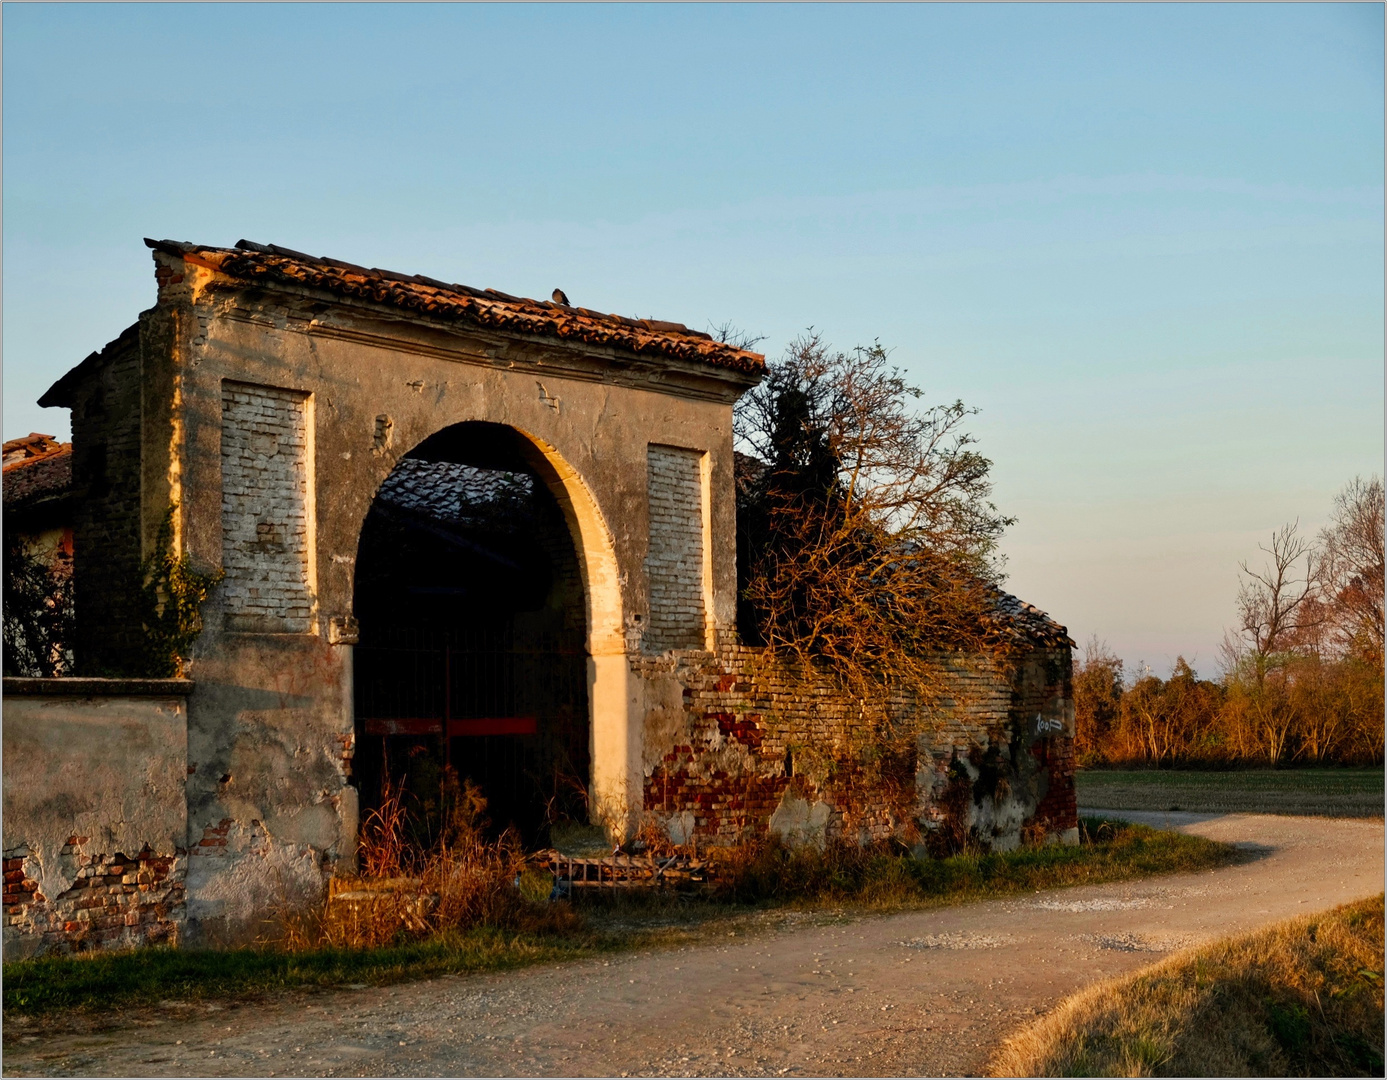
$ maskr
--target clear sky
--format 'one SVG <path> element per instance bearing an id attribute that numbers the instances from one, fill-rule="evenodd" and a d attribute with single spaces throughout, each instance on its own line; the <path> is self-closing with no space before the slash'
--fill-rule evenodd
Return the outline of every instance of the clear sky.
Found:
<path id="1" fill-rule="evenodd" d="M 933 400 L 960 398 L 982 410 L 973 427 L 994 463 L 998 504 L 1020 519 L 1005 541 L 1012 590 L 1054 614 L 1081 642 L 1096 632 L 1127 660 L 1165 672 L 1178 652 L 1214 675 L 1217 643 L 1232 615 L 1238 564 L 1284 519 L 1317 529 L 1344 481 L 1382 470 L 1384 397 L 1383 5 L 538 6 L 6 5 L 3 10 L 3 434 L 68 433 L 67 413 L 33 404 L 57 376 L 115 335 L 155 298 L 146 235 L 225 245 L 242 238 L 543 298 L 560 285 L 577 305 L 707 326 L 728 321 L 762 335 L 772 356 L 810 324 L 842 346 L 879 338 Z"/>

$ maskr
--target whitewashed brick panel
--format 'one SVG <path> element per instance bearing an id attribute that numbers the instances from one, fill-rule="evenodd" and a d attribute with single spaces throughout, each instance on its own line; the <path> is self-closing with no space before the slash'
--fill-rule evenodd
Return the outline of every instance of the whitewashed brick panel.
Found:
<path id="1" fill-rule="evenodd" d="M 311 629 L 312 599 L 309 583 L 308 550 L 309 543 L 307 395 L 294 391 L 225 381 L 222 406 L 223 565 L 227 576 L 222 587 L 228 628 L 248 631 L 303 633 Z"/>
<path id="2" fill-rule="evenodd" d="M 649 585 L 650 609 L 644 643 L 648 651 L 660 652 L 669 649 L 703 649 L 705 645 L 702 452 L 650 444 L 648 451 L 649 545 L 646 567 Z"/>

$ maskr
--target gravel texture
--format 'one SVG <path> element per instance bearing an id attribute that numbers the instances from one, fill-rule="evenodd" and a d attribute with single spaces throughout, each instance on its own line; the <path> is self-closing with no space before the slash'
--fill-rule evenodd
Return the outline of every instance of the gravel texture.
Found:
<path id="1" fill-rule="evenodd" d="M 898 915 L 801 919 L 696 947 L 396 986 L 291 994 L 269 1004 L 194 1006 L 172 1004 L 74 1024 L 73 1019 L 10 1020 L 4 1025 L 4 1075 L 226 1076 L 479 1075 L 976 1075 L 1003 1036 L 1097 979 L 1132 971 L 1177 948 L 1376 893 L 1383 888 L 1383 822 L 1379 820 L 1114 812 L 1243 845 L 1250 860 L 1218 871 L 1091 887 Z"/>

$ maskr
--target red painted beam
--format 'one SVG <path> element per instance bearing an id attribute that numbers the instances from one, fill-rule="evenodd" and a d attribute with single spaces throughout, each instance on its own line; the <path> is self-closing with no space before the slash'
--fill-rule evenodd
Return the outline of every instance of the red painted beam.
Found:
<path id="1" fill-rule="evenodd" d="M 534 735 L 537 731 L 537 719 L 531 715 L 527 717 L 507 717 L 452 719 L 448 720 L 448 732 L 450 736 L 521 735 Z"/>
<path id="2" fill-rule="evenodd" d="M 445 722 L 448 736 L 531 735 L 537 734 L 537 718 L 532 716 L 502 717 L 451 719 Z M 386 736 L 393 735 L 414 736 L 443 734 L 445 721 L 439 718 L 370 718 L 365 720 L 365 730 L 368 735 Z"/>

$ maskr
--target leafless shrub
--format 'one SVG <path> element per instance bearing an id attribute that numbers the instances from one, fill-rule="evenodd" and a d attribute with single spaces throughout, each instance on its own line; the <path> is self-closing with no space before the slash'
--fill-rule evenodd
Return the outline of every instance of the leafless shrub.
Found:
<path id="1" fill-rule="evenodd" d="M 1075 752 L 1079 765 L 1097 764 L 1112 755 L 1113 743 L 1117 736 L 1124 682 L 1123 661 L 1111 652 L 1107 644 L 1095 635 L 1087 642 L 1073 674 L 1073 689 L 1076 723 Z"/>
<path id="2" fill-rule="evenodd" d="M 481 926 L 536 930 L 571 929 L 574 917 L 567 905 L 542 903 L 549 898 L 526 894 L 521 888 L 526 874 L 525 855 L 512 830 L 492 838 L 485 815 L 486 801 L 470 781 L 458 784 L 448 822 L 434 845 L 423 850 L 411 843 L 411 815 L 416 812 L 404 788 L 385 782 L 381 804 L 365 817 L 358 850 L 359 878 L 333 879 L 327 900 L 314 907 L 297 910 L 280 919 L 268 942 L 292 950 L 326 947 L 370 948 L 447 931 L 464 931 Z"/>
<path id="3" fill-rule="evenodd" d="M 766 380 L 742 398 L 736 411 L 736 436 L 745 451 L 739 478 L 739 570 L 743 573 L 739 622 L 744 634 L 804 667 L 827 669 L 855 694 L 879 699 L 888 687 L 907 690 L 922 700 L 938 695 L 938 652 L 996 652 L 1004 643 L 990 620 L 1001 570 L 995 542 L 1009 522 L 990 501 L 989 461 L 976 451 L 964 424 L 973 411 L 960 402 L 917 409 L 921 391 L 909 384 L 879 344 L 834 352 L 813 332 L 793 343 L 782 360 L 769 365 Z"/>

